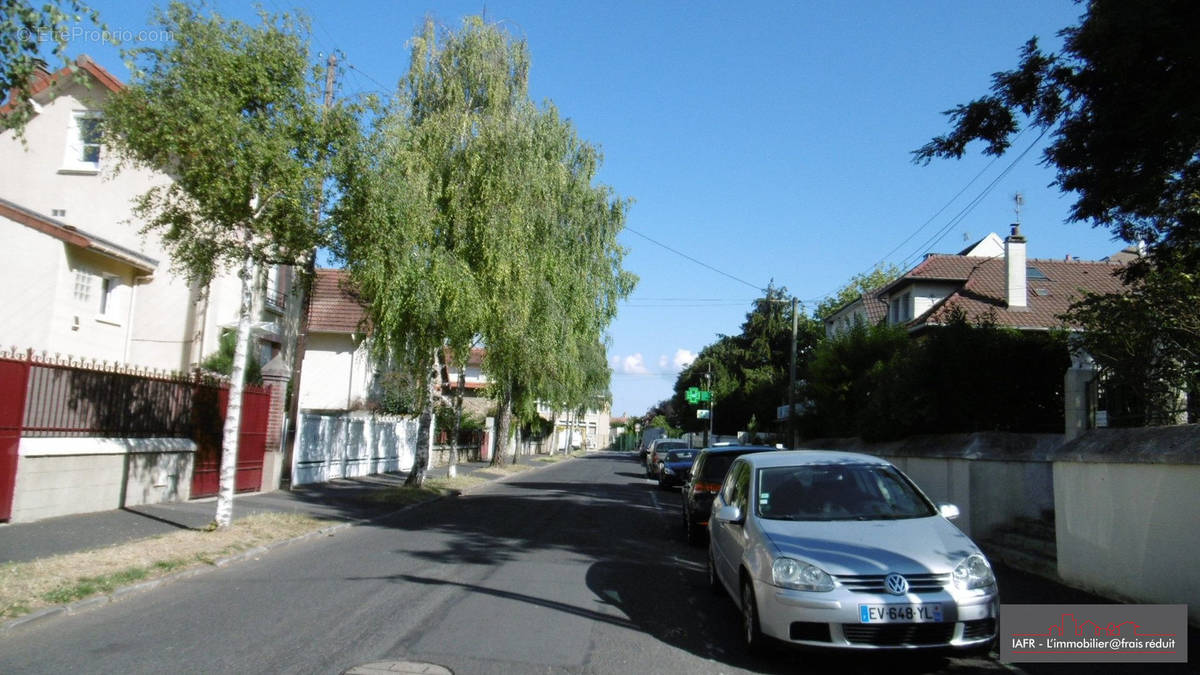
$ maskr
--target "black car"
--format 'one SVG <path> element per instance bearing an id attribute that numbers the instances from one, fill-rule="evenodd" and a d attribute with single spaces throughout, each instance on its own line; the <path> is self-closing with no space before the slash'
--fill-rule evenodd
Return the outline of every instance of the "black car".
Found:
<path id="1" fill-rule="evenodd" d="M 692 465 L 699 453 L 699 449 L 679 448 L 681 449 L 672 448 L 667 450 L 659 463 L 657 473 L 659 487 L 664 490 L 672 487 L 681 485 L 689 478 Z"/>
<path id="2" fill-rule="evenodd" d="M 769 446 L 735 446 L 708 447 L 700 451 L 692 467 L 690 476 L 682 489 L 682 514 L 685 533 L 688 542 L 695 544 L 703 540 L 714 496 L 718 491 L 733 460 L 741 455 L 776 450 Z"/>

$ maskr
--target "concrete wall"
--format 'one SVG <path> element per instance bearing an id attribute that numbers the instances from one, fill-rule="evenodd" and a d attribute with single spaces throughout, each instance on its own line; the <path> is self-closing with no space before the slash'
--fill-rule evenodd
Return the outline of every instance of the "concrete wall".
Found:
<path id="1" fill-rule="evenodd" d="M 1147 603 L 1189 604 L 1189 621 L 1200 625 L 1200 543 L 1196 523 L 1200 513 L 1200 425 L 1138 429 L 1102 429 L 1089 432 L 1064 447 L 1054 467 L 1058 568 L 1059 576 L 1068 583 L 1115 598 Z"/>
<path id="2" fill-rule="evenodd" d="M 292 471 L 292 485 L 324 482 L 339 478 L 366 476 L 375 473 L 410 470 L 413 464 L 417 437 L 417 419 L 411 418 L 344 413 L 340 414 L 317 414 L 305 412 L 301 414 L 293 450 Z"/>
<path id="3" fill-rule="evenodd" d="M 18 462 L 11 523 L 28 522 L 59 516 L 115 509 L 128 506 L 189 500 L 195 446 L 191 440 L 172 438 L 125 439 L 86 438 L 22 438 L 18 450 Z"/>

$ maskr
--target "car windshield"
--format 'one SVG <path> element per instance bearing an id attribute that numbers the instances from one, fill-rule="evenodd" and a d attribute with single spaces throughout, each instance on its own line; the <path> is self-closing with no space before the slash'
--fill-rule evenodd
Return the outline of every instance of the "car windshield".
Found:
<path id="1" fill-rule="evenodd" d="M 674 462 L 690 460 L 694 459 L 696 454 L 694 450 L 673 450 L 668 452 L 667 459 L 668 462 Z"/>
<path id="2" fill-rule="evenodd" d="M 658 450 L 663 451 L 680 448 L 685 448 L 688 446 L 682 442 L 672 442 L 670 443 L 660 443 L 657 447 Z"/>
<path id="3" fill-rule="evenodd" d="M 761 518 L 783 520 L 884 520 L 929 517 L 936 513 L 935 509 L 899 471 L 889 466 L 866 464 L 832 464 L 763 468 L 758 471 L 756 509 Z"/>

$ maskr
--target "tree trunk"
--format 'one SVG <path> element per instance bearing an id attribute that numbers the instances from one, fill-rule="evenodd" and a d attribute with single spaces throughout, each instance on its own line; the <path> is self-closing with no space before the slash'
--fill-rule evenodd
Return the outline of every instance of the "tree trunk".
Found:
<path id="1" fill-rule="evenodd" d="M 245 381 L 245 367 L 250 337 L 252 302 L 252 279 L 255 264 L 248 250 L 244 256 L 239 274 L 241 285 L 241 298 L 235 350 L 230 378 L 228 401 L 223 430 L 222 449 L 216 512 L 214 521 L 217 529 L 225 529 L 231 526 L 233 518 L 233 503 L 235 488 L 243 393 Z"/>
<path id="2" fill-rule="evenodd" d="M 426 372 L 426 392 L 425 399 L 419 419 L 417 443 L 413 465 L 404 485 L 414 487 L 422 487 L 427 474 L 433 430 L 434 407 L 437 396 L 438 358 L 435 349 Z"/>
<path id="3" fill-rule="evenodd" d="M 503 466 L 506 461 L 506 455 L 511 427 L 512 407 L 511 392 L 505 391 L 502 395 L 498 405 L 496 432 L 495 451 L 491 461 L 491 466 Z"/>
<path id="4" fill-rule="evenodd" d="M 457 467 L 458 439 L 461 428 L 462 410 L 465 388 L 465 365 L 461 365 L 459 369 L 458 385 L 457 386 L 455 400 L 455 420 L 451 440 L 451 447 L 448 465 L 447 474 L 448 478 L 453 478 L 457 476 Z"/>
<path id="5" fill-rule="evenodd" d="M 549 436 L 551 443 L 548 451 L 548 455 L 553 456 L 557 453 L 557 428 L 559 417 L 559 413 L 556 407 L 552 412 L 552 424 Z"/>

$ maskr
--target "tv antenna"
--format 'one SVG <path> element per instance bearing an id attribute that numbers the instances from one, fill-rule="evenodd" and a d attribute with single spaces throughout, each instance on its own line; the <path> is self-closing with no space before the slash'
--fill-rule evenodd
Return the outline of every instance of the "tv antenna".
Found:
<path id="1" fill-rule="evenodd" d="M 1024 195 L 1019 191 L 1013 194 L 1014 210 L 1016 217 L 1016 223 L 1021 224 L 1021 208 L 1024 204 Z"/>

